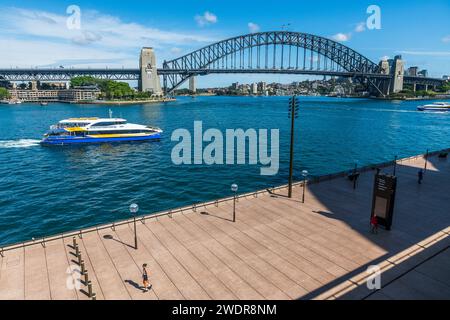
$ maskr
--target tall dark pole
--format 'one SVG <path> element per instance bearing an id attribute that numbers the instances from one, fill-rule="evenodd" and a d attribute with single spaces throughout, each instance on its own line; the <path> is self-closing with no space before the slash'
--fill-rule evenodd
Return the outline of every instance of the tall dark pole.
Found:
<path id="1" fill-rule="evenodd" d="M 303 203 L 305 203 L 305 195 L 306 181 L 306 177 L 304 178 L 303 187 L 302 202 Z"/>
<path id="2" fill-rule="evenodd" d="M 359 164 L 355 163 L 355 166 L 353 174 L 353 187 L 354 191 L 356 189 L 357 179 L 357 169 L 358 165 Z"/>
<path id="3" fill-rule="evenodd" d="M 428 160 L 429 151 L 428 148 L 425 156 L 425 161 L 424 172 L 425 174 L 427 170 L 427 166 Z"/>
<path id="4" fill-rule="evenodd" d="M 136 251 L 138 248 L 137 239 L 137 235 L 136 220 L 136 215 L 134 215 L 134 235 L 135 247 Z"/>
<path id="5" fill-rule="evenodd" d="M 236 222 L 236 209 L 235 211 L 236 207 L 236 194 L 234 194 L 233 201 L 233 222 Z"/>
<path id="6" fill-rule="evenodd" d="M 292 194 L 293 172 L 294 150 L 294 135 L 295 123 L 295 119 L 298 115 L 297 113 L 298 109 L 298 105 L 296 96 L 293 96 L 289 101 L 289 112 L 290 110 L 289 116 L 291 120 L 291 127 L 290 148 L 290 164 L 289 171 L 288 192 L 288 197 L 292 199 Z"/>

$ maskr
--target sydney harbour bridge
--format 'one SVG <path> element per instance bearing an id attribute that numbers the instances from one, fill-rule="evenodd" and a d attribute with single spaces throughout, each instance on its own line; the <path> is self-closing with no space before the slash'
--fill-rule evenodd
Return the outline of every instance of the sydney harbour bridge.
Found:
<path id="1" fill-rule="evenodd" d="M 304 33 L 285 31 L 274 31 L 249 34 L 231 38 L 212 44 L 175 59 L 162 62 L 162 68 L 156 68 L 156 58 L 153 52 L 151 57 L 143 62 L 142 52 L 140 68 L 134 69 L 117 68 L 97 69 L 88 68 L 80 69 L 67 68 L 51 69 L 0 69 L 0 80 L 7 81 L 67 81 L 74 77 L 81 76 L 90 76 L 102 79 L 121 80 L 138 80 L 142 90 L 155 90 L 162 87 L 164 94 L 170 95 L 183 83 L 197 76 L 203 76 L 211 74 L 275 74 L 331 76 L 352 78 L 367 87 L 374 95 L 383 96 L 400 91 L 404 83 L 425 86 L 440 86 L 444 80 L 433 78 L 405 76 L 403 63 L 400 56 L 390 61 L 374 62 L 363 55 L 343 44 L 323 37 Z M 147 78 L 146 85 L 142 85 L 144 78 Z M 159 84 L 162 76 L 162 86 Z"/>

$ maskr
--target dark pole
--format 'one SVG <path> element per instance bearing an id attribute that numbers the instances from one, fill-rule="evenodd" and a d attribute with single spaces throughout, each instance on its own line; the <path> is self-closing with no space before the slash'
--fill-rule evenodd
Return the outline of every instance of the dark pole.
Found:
<path id="1" fill-rule="evenodd" d="M 288 197 L 292 199 L 292 192 L 293 172 L 294 150 L 294 135 L 295 121 L 297 105 L 296 102 L 296 96 L 293 96 L 290 100 L 290 109 L 291 127 L 290 148 L 290 164 L 289 171 L 288 192 Z"/>
<path id="2" fill-rule="evenodd" d="M 305 203 L 305 195 L 306 181 L 306 177 L 304 178 L 303 187 L 302 202 L 303 203 Z"/>
<path id="3" fill-rule="evenodd" d="M 425 163 L 424 172 L 425 174 L 427 170 L 427 166 L 429 151 L 428 148 L 425 156 Z"/>
<path id="4" fill-rule="evenodd" d="M 137 238 L 136 220 L 136 215 L 133 216 L 134 220 L 134 235 L 135 247 L 136 251 L 138 249 Z"/>
<path id="5" fill-rule="evenodd" d="M 393 176 L 396 176 L 397 162 L 397 160 L 398 156 L 395 156 L 394 165 L 394 169 Z"/>
<path id="6" fill-rule="evenodd" d="M 233 222 L 236 222 L 236 212 L 235 207 L 236 209 L 236 194 L 235 192 L 233 199 Z"/>
<path id="7" fill-rule="evenodd" d="M 356 189 L 357 177 L 357 168 L 358 164 L 356 162 L 355 165 L 353 179 L 353 187 L 354 191 Z"/>

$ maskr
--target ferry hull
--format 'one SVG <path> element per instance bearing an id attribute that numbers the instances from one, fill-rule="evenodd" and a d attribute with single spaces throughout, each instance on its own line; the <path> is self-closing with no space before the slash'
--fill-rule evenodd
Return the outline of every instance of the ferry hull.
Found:
<path id="1" fill-rule="evenodd" d="M 59 146 L 66 145 L 91 144 L 122 142 L 142 141 L 157 140 L 161 138 L 161 133 L 157 133 L 150 135 L 146 136 L 128 137 L 111 137 L 105 138 L 83 137 L 68 137 L 60 138 L 56 137 L 46 138 L 39 143 L 44 146 L 59 145 Z"/>

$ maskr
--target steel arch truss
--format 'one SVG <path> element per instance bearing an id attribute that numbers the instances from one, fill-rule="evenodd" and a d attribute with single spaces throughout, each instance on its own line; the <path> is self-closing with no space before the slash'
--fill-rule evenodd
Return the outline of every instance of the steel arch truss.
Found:
<path id="1" fill-rule="evenodd" d="M 379 74 L 379 68 L 377 64 L 350 48 L 338 42 L 319 36 L 303 33 L 284 31 L 275 31 L 250 34 L 232 38 L 215 43 L 173 60 L 164 62 L 162 71 L 164 86 L 166 93 L 170 93 L 192 76 L 211 73 L 218 73 L 222 70 L 229 72 L 234 70 L 238 73 L 245 69 L 247 73 L 260 73 L 264 71 L 272 73 L 285 73 L 320 72 L 344 72 L 362 75 L 369 74 Z"/>

